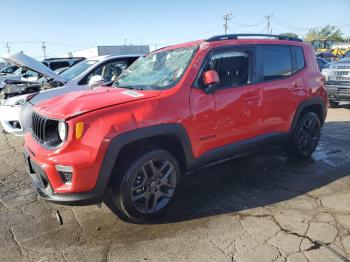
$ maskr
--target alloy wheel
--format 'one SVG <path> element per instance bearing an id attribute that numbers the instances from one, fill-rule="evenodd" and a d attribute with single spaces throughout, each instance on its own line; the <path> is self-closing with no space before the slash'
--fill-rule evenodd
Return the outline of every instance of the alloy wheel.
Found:
<path id="1" fill-rule="evenodd" d="M 176 168 L 168 159 L 162 158 L 156 158 L 146 162 L 137 172 L 132 184 L 131 193 L 131 199 L 136 209 L 143 214 L 153 214 L 158 212 L 168 204 L 174 195 L 177 183 Z"/>
<path id="2" fill-rule="evenodd" d="M 299 130 L 297 138 L 297 142 L 300 152 L 301 152 L 306 155 L 310 154 L 316 147 L 320 138 L 320 129 L 319 122 L 317 118 L 309 118 L 304 121 Z"/>

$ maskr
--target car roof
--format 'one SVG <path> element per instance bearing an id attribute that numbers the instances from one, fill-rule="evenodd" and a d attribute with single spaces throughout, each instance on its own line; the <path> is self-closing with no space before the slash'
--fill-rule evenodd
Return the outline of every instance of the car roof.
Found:
<path id="1" fill-rule="evenodd" d="M 143 55 L 144 54 L 132 54 L 130 55 L 109 55 L 97 56 L 89 58 L 86 59 L 89 60 L 95 60 L 100 61 L 109 59 L 122 58 L 137 58 Z"/>
<path id="2" fill-rule="evenodd" d="M 47 58 L 42 61 L 42 62 L 51 61 L 49 62 L 54 61 L 62 61 L 77 60 L 83 60 L 87 58 L 84 57 L 59 57 L 55 58 Z"/>

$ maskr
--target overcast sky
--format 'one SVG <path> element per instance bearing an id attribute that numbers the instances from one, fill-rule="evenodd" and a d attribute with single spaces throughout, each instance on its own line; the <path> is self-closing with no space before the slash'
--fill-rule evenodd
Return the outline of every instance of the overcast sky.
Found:
<path id="1" fill-rule="evenodd" d="M 250 32 L 257 33 L 266 33 L 266 19 L 263 17 L 272 14 L 271 25 L 273 33 L 294 32 L 304 35 L 310 27 L 321 27 L 330 23 L 340 26 L 345 35 L 350 36 L 350 0 L 333 0 L 329 3 L 318 0 L 296 0 L 292 1 L 284 0 L 246 0 L 242 1 L 228 0 L 178 0 L 174 1 L 158 0 L 131 1 L 107 0 L 59 0 L 55 1 L 43 0 L 30 1 L 26 0 L 0 0 L 1 19 L 0 40 L 0 54 L 7 53 L 6 42 L 9 42 L 11 52 L 23 50 L 26 54 L 42 59 L 42 52 L 40 41 L 45 41 L 47 46 L 47 55 L 52 56 L 57 56 L 66 52 L 80 49 L 97 45 L 123 45 L 125 41 L 136 45 L 141 43 L 150 44 L 152 48 L 190 40 L 204 38 L 224 32 L 222 17 L 224 13 L 232 13 L 233 17 L 229 25 L 229 32 L 240 33 Z"/>

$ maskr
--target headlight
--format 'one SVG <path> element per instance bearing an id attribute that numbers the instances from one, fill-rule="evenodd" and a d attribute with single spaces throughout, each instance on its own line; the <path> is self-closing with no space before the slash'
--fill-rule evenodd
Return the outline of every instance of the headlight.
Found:
<path id="1" fill-rule="evenodd" d="M 17 96 L 12 97 L 2 100 L 2 101 L 1 105 L 6 106 L 21 106 L 23 105 L 32 98 L 38 94 L 39 93 L 31 93 L 33 94 L 29 94 Z"/>
<path id="2" fill-rule="evenodd" d="M 61 140 L 63 143 L 67 138 L 68 130 L 66 122 L 62 121 L 61 120 L 58 124 L 58 133 Z"/>
<path id="3" fill-rule="evenodd" d="M 27 99 L 22 97 L 23 98 L 14 97 L 12 98 L 6 99 L 3 104 L 5 106 L 21 106 L 26 103 Z"/>

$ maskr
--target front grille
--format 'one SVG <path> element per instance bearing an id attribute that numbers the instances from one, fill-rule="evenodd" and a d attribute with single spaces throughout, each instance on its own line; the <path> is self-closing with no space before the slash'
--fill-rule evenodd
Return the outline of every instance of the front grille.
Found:
<path id="1" fill-rule="evenodd" d="M 345 76 L 349 75 L 350 71 L 335 71 L 334 70 L 333 75 L 338 76 Z"/>
<path id="2" fill-rule="evenodd" d="M 55 148 L 61 145 L 62 141 L 59 136 L 58 131 L 58 121 L 56 120 L 49 119 L 42 116 L 35 112 L 33 112 L 32 117 L 32 135 L 39 143 L 44 145 L 50 148 Z"/>
<path id="3" fill-rule="evenodd" d="M 32 133 L 34 138 L 39 142 L 43 144 L 46 140 L 46 127 L 48 120 L 48 119 L 41 116 L 35 112 L 34 112 L 32 116 Z"/>
<path id="4" fill-rule="evenodd" d="M 349 94 L 350 96 L 350 88 L 339 88 L 338 91 L 339 94 Z"/>
<path id="5" fill-rule="evenodd" d="M 350 77 L 343 77 L 337 76 L 333 78 L 335 79 L 333 80 L 340 81 L 350 81 Z"/>
<path id="6" fill-rule="evenodd" d="M 340 69 L 350 69 L 350 66 L 338 66 L 335 68 Z"/>

